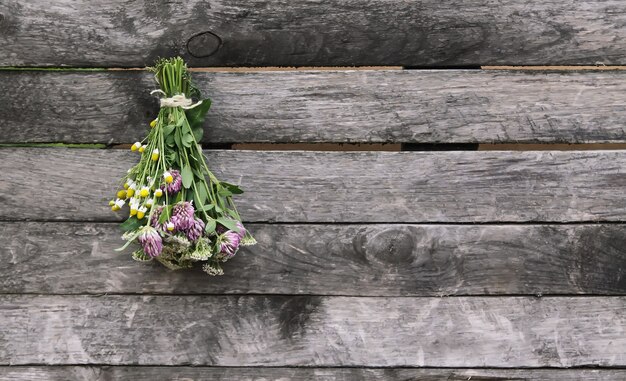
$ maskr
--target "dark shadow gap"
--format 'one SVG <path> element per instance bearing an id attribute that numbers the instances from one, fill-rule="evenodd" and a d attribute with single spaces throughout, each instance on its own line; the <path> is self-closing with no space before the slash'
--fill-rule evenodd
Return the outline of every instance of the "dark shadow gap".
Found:
<path id="1" fill-rule="evenodd" d="M 201 145 L 203 150 L 232 150 L 233 148 L 233 144 L 231 143 L 202 143 Z"/>
<path id="2" fill-rule="evenodd" d="M 426 65 L 419 65 L 417 66 L 403 66 L 403 70 L 480 70 L 483 68 L 479 65 L 447 65 L 443 66 L 431 65 L 432 66 Z"/>
<path id="3" fill-rule="evenodd" d="M 209 143 L 201 143 L 203 150 L 238 150 L 261 151 L 312 151 L 323 152 L 340 151 L 349 152 L 353 151 L 368 152 L 384 151 L 389 152 L 412 151 L 417 152 L 426 151 L 555 151 L 626 150 L 626 143 L 346 143 L 333 142 L 291 143 Z M 131 148 L 131 143 L 77 143 L 55 142 L 38 142 L 34 143 L 0 143 L 0 148 L 53 148 L 100 149 L 127 149 Z"/>
<path id="4" fill-rule="evenodd" d="M 475 143 L 402 143 L 402 151 L 475 151 L 479 149 L 479 144 Z"/>
<path id="5" fill-rule="evenodd" d="M 232 150 L 277 151 L 289 151 L 293 150 L 306 151 L 381 151 L 397 152 L 401 151 L 401 143 L 236 143 L 232 145 Z"/>

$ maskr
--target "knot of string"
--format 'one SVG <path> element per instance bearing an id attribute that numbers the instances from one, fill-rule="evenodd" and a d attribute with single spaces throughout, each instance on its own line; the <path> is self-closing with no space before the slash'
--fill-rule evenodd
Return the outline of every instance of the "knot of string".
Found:
<path id="1" fill-rule="evenodd" d="M 160 98 L 160 107 L 180 107 L 186 110 L 191 109 L 200 105 L 203 101 L 199 101 L 194 104 L 192 100 L 188 98 L 183 94 L 177 94 L 169 98 L 165 97 Z M 163 95 L 166 95 L 164 91 L 158 89 L 150 92 L 151 96 L 152 94 L 159 93 Z"/>

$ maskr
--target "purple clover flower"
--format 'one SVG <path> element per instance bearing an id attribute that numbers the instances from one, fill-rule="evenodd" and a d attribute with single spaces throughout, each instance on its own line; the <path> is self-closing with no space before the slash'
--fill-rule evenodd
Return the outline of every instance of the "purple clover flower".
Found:
<path id="1" fill-rule="evenodd" d="M 186 231 L 190 229 L 195 223 L 194 219 L 194 215 L 195 211 L 191 202 L 186 201 L 180 202 L 174 205 L 172 212 L 171 222 L 174 224 L 176 231 Z"/>
<path id="2" fill-rule="evenodd" d="M 179 171 L 177 170 L 173 170 L 173 169 L 169 171 L 173 178 L 173 180 L 171 183 L 162 185 L 161 189 L 165 191 L 170 195 L 172 195 L 178 192 L 182 189 L 182 176 L 181 176 Z"/>
<path id="3" fill-rule="evenodd" d="M 154 227 L 156 230 L 161 231 L 166 231 L 166 228 L 164 224 L 160 224 L 158 221 L 161 214 L 164 208 L 163 206 L 158 206 L 154 211 L 150 221 L 150 225 Z"/>
<path id="4" fill-rule="evenodd" d="M 187 238 L 191 241 L 195 241 L 202 236 L 205 226 L 205 222 L 198 218 L 195 218 L 193 225 L 188 229 L 184 232 Z"/>
<path id="5" fill-rule="evenodd" d="M 163 247 L 162 239 L 160 235 L 157 230 L 150 226 L 147 226 L 142 229 L 142 231 L 137 238 L 142 247 L 145 253 L 151 257 L 156 257 L 160 255 L 162 251 Z"/>
<path id="6" fill-rule="evenodd" d="M 218 238 L 218 242 L 220 246 L 220 256 L 225 260 L 232 258 L 236 253 L 238 249 L 241 240 L 241 236 L 235 231 L 229 230 L 222 234 Z"/>
<path id="7" fill-rule="evenodd" d="M 240 237 L 241 238 L 243 238 L 246 234 L 247 231 L 246 230 L 242 223 L 239 221 L 237 221 L 236 224 L 239 230 L 237 233 Z"/>

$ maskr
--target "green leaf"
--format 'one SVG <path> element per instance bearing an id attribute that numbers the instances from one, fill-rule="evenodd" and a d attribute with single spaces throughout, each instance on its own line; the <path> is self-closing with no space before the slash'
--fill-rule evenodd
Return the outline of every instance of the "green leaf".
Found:
<path id="1" fill-rule="evenodd" d="M 201 104 L 191 109 L 185 111 L 185 112 L 189 126 L 193 132 L 194 136 L 196 137 L 196 141 L 200 142 L 202 138 L 203 132 L 203 124 L 207 113 L 210 108 L 211 104 L 211 100 L 207 98 L 208 99 L 203 99 Z"/>
<path id="2" fill-rule="evenodd" d="M 195 205 L 196 210 L 200 210 L 204 209 L 204 203 L 206 200 L 206 192 L 200 192 L 200 189 L 198 187 L 199 183 L 195 183 L 196 190 L 197 191 L 193 192 L 193 197 Z"/>
<path id="3" fill-rule="evenodd" d="M 236 185 L 230 183 L 224 182 L 220 182 L 220 184 L 226 188 L 233 194 L 240 194 L 244 193 L 244 191 Z"/>
<path id="4" fill-rule="evenodd" d="M 192 171 L 195 177 L 200 180 L 204 180 L 204 176 L 201 169 L 200 170 L 196 168 L 192 168 Z M 203 187 L 204 189 L 204 186 Z"/>
<path id="5" fill-rule="evenodd" d="M 197 206 L 204 205 L 204 204 L 208 197 L 208 195 L 206 191 L 206 187 L 204 186 L 203 182 L 197 181 L 195 184 L 199 198 L 200 202 L 201 203 Z"/>
<path id="6" fill-rule="evenodd" d="M 126 221 L 121 224 L 120 223 L 120 228 L 125 231 L 132 231 L 137 229 L 145 224 L 145 220 L 143 221 L 138 220 L 135 216 L 128 218 Z"/>
<path id="7" fill-rule="evenodd" d="M 188 133 L 184 135 L 183 134 L 182 141 L 183 145 L 186 147 L 190 147 L 192 146 L 194 142 L 194 138 L 192 134 Z"/>
<path id="8" fill-rule="evenodd" d="M 166 156 L 167 161 L 170 163 L 172 163 L 176 162 L 177 158 L 177 151 L 173 150 L 175 151 L 170 151 Z"/>
<path id="9" fill-rule="evenodd" d="M 178 154 L 176 157 L 176 163 L 179 168 L 181 168 L 183 164 L 182 165 L 182 161 L 183 159 L 181 154 Z"/>
<path id="10" fill-rule="evenodd" d="M 193 183 L 193 174 L 190 167 L 186 165 L 182 167 L 181 172 L 182 181 L 183 185 L 186 189 L 190 188 L 192 183 Z"/>
<path id="11" fill-rule="evenodd" d="M 222 217 L 216 219 L 216 221 L 228 229 L 236 232 L 240 231 L 236 224 L 237 221 L 236 221 Z"/>
<path id="12" fill-rule="evenodd" d="M 171 215 L 172 205 L 168 205 L 166 206 L 165 206 L 159 217 L 158 222 L 161 224 L 165 223 L 169 219 Z"/>
<path id="13" fill-rule="evenodd" d="M 201 208 L 205 211 L 208 211 L 214 208 L 215 206 L 215 204 L 208 204 L 206 205 L 205 205 Z"/>
<path id="14" fill-rule="evenodd" d="M 199 142 L 202 140 L 203 135 L 204 131 L 202 127 L 197 127 L 192 129 L 192 132 L 196 141 Z"/>
<path id="15" fill-rule="evenodd" d="M 177 134 L 171 134 L 165 138 L 165 144 L 170 147 L 174 147 L 175 145 L 175 135 Z"/>
<path id="16" fill-rule="evenodd" d="M 228 209 L 225 211 L 231 216 L 236 219 L 239 219 L 240 218 L 234 210 Z"/>
<path id="17" fill-rule="evenodd" d="M 225 188 L 219 187 L 218 194 L 224 197 L 228 197 L 232 196 L 232 192 L 229 190 Z"/>
<path id="18" fill-rule="evenodd" d="M 184 147 L 181 139 L 181 135 L 180 130 L 177 130 L 175 134 L 174 135 L 175 140 L 176 144 L 177 147 L 182 150 Z"/>
<path id="19" fill-rule="evenodd" d="M 167 137 L 173 132 L 176 127 L 176 125 L 168 125 L 163 128 L 163 134 L 166 138 Z"/>
<path id="20" fill-rule="evenodd" d="M 205 231 L 210 234 L 211 233 L 215 232 L 216 228 L 216 221 L 213 219 L 210 220 L 206 222 Z"/>

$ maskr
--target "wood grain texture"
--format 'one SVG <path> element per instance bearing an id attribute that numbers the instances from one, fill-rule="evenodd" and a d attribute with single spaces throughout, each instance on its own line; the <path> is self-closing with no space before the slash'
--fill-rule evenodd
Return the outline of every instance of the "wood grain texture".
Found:
<path id="1" fill-rule="evenodd" d="M 555 151 L 527 152 L 306 152 L 298 151 L 268 152 L 207 150 L 208 163 L 218 178 L 240 184 L 247 193 L 235 198 L 241 214 L 247 222 L 397 222 L 414 223 L 425 222 L 626 221 L 626 151 L 559 152 Z M 35 148 L 0 148 L 0 173 L 4 174 L 0 187 L 0 220 L 33 220 L 114 221 L 121 219 L 123 213 L 112 213 L 107 204 L 116 191 L 114 185 L 138 159 L 138 155 L 127 150 L 110 150 Z M 28 176 L 17 169 L 28 168 Z"/>
<path id="2" fill-rule="evenodd" d="M 145 381 L 228 381 L 236 380 L 243 381 L 308 381 L 312 380 L 323 381 L 471 381 L 529 381 L 534 380 L 557 381 L 623 381 L 626 377 L 626 370 L 618 369 L 450 369 L 407 369 L 387 368 L 383 369 L 329 368 L 226 367 L 222 368 L 206 367 L 170 367 L 148 366 L 137 367 L 127 366 L 56 366 L 52 367 L 40 366 L 17 366 L 7 367 L 0 366 L 0 381 L 82 381 L 86 380 L 103 381 L 122 380 Z"/>
<path id="3" fill-rule="evenodd" d="M 517 72 L 452 70 L 448 71 L 326 71 L 308 72 L 192 73 L 198 87 L 214 100 L 205 125 L 205 143 L 278 142 L 286 143 L 303 142 L 431 143 L 552 142 L 580 143 L 601 142 L 626 142 L 625 113 L 626 72 Z M 83 72 L 0 72 L 0 143 L 51 142 L 87 143 L 131 143 L 144 137 L 149 122 L 156 114 L 158 101 L 148 93 L 155 87 L 152 75 L 141 71 Z"/>
<path id="4" fill-rule="evenodd" d="M 178 365 L 263 366 L 371 366 L 482 367 L 535 367 L 622 366 L 626 364 L 626 297 L 574 297 L 534 298 L 530 297 L 370 298 L 292 296 L 152 296 L 46 296 L 0 295 L 0 365 L 39 364 Z"/>
<path id="5" fill-rule="evenodd" d="M 593 1 L 559 0 L 525 3 L 514 0 L 442 1 L 432 0 L 411 1 L 357 0 L 305 1 L 228 0 L 172 2 L 139 0 L 117 0 L 98 3 L 87 1 L 57 1 L 52 8 L 44 1 L 4 0 L 0 8 L 0 66 L 108 66 L 141 67 L 160 57 L 182 54 L 192 65 L 207 66 L 343 66 L 366 65 L 441 66 L 478 65 L 595 65 L 599 60 L 608 65 L 626 64 L 625 3 L 619 0 Z"/>
<path id="6" fill-rule="evenodd" d="M 114 224 L 70 223 L 4 223 L 0 228 L 0 293 L 75 294 L 87 293 L 232 294 L 298 294 L 376 296 L 504 295 L 594 294 L 626 295 L 626 225 L 539 226 L 397 225 L 247 225 L 259 241 L 258 245 L 244 248 L 226 265 L 226 275 L 211 279 L 197 267 L 192 271 L 169 271 L 160 266 L 145 265 L 132 261 L 129 255 L 113 251 L 122 245 L 119 228 Z"/>

